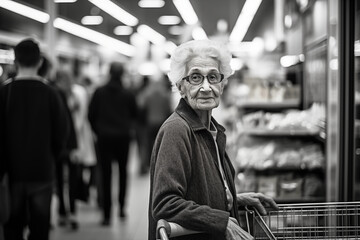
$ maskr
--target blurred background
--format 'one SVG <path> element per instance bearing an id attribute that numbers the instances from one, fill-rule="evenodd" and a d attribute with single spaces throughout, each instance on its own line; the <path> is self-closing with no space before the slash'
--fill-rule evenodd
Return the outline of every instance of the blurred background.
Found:
<path id="1" fill-rule="evenodd" d="M 146 80 L 155 82 L 165 78 L 168 71 L 171 53 L 178 44 L 194 39 L 212 39 L 226 44 L 233 56 L 231 64 L 234 73 L 225 89 L 221 105 L 212 114 L 227 128 L 228 151 L 237 172 L 237 192 L 260 191 L 273 197 L 280 203 L 347 201 L 360 200 L 360 0 L 352 0 L 152 0 L 0 0 L 0 81 L 4 81 L 15 73 L 13 47 L 22 39 L 30 36 L 39 40 L 44 55 L 50 59 L 54 67 L 49 78 L 59 69 L 68 69 L 75 79 L 86 79 L 90 91 L 103 84 L 111 62 L 116 60 L 124 63 L 126 70 L 124 81 L 125 87 L 137 93 Z M 109 228 L 101 228 L 98 223 L 100 218 L 96 198 L 96 188 L 91 190 L 89 202 L 79 202 L 79 231 L 70 232 L 56 226 L 56 212 L 51 239 L 146 239 L 147 234 L 148 174 L 138 174 L 140 162 L 139 142 L 134 140 L 130 148 L 129 170 L 131 174 L 129 200 L 129 218 L 125 221 L 118 221 Z M 172 92 L 172 103 L 174 108 L 179 96 Z"/>

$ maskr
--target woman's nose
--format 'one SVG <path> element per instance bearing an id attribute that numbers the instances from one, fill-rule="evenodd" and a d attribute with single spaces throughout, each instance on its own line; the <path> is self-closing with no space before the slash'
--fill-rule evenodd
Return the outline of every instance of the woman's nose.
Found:
<path id="1" fill-rule="evenodd" d="M 203 91 L 211 91 L 210 82 L 209 84 L 208 80 L 206 76 L 201 86 L 200 90 Z"/>

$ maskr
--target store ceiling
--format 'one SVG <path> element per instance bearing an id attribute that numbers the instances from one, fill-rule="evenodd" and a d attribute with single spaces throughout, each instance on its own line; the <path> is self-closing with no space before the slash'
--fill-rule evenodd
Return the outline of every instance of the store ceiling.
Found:
<path id="1" fill-rule="evenodd" d="M 228 24 L 228 33 L 232 30 L 244 4 L 245 0 L 190 0 L 193 7 L 198 16 L 201 25 L 209 37 L 217 33 L 217 22 L 221 19 L 225 20 Z M 175 7 L 172 0 L 165 0 L 165 5 L 161 8 L 141 8 L 137 5 L 139 0 L 114 0 L 112 1 L 139 19 L 139 24 L 146 24 L 170 40 L 177 44 L 181 43 L 186 32 L 186 27 L 183 31 L 183 35 L 173 35 L 169 33 L 170 26 L 158 24 L 158 18 L 163 15 L 176 15 L 181 18 L 179 13 Z M 66 19 L 74 22 L 80 24 L 82 17 L 87 15 L 100 14 L 103 18 L 103 23 L 97 26 L 86 26 L 88 27 L 122 41 L 129 43 L 129 36 L 117 36 L 113 33 L 114 27 L 124 24 L 99 9 L 87 0 L 78 0 L 73 3 L 58 3 L 58 12 L 59 16 Z M 274 8 L 274 0 L 263 0 L 247 33 L 244 40 L 251 40 L 258 35 L 259 28 L 263 23 L 264 16 L 268 15 Z M 34 7 L 40 10 L 45 10 L 45 1 L 51 0 L 16 0 L 17 2 Z M 14 18 L 19 22 L 13 23 L 13 27 L 23 24 L 29 24 L 29 21 L 24 22 L 20 22 L 21 18 Z M 184 27 L 186 25 L 182 19 L 179 26 Z M 136 33 L 136 26 L 133 28 Z M 1 11 L 7 11 L 2 8 Z M 9 29 L 9 21 L 7 24 Z"/>

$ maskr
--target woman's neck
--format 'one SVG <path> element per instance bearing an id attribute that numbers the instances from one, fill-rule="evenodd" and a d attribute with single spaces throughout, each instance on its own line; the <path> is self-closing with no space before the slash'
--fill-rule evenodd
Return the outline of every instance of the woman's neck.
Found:
<path id="1" fill-rule="evenodd" d="M 212 110 L 208 110 L 200 111 L 199 110 L 197 111 L 196 112 L 200 118 L 200 119 L 207 129 L 210 129 L 211 117 Z"/>

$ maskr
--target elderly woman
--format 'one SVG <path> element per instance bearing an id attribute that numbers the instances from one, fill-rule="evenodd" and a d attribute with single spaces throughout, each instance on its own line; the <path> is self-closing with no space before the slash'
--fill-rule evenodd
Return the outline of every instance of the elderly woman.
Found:
<path id="1" fill-rule="evenodd" d="M 226 142 L 225 130 L 211 115 L 214 108 L 218 107 L 221 95 L 229 77 L 232 72 L 230 65 L 231 54 L 225 48 L 212 41 L 191 41 L 178 46 L 171 58 L 171 68 L 168 76 L 181 95 L 180 101 L 175 111 L 163 124 L 158 133 L 153 149 L 150 172 L 151 176 L 151 181 L 149 213 L 149 240 L 154 240 L 156 233 L 156 223 L 160 218 L 179 224 L 185 228 L 201 232 L 195 235 L 178 238 L 181 239 L 253 239 L 250 235 L 239 227 L 238 205 L 253 205 L 264 215 L 266 204 L 276 208 L 276 204 L 271 198 L 259 193 L 236 194 L 234 179 L 235 172 L 231 162 L 225 150 Z"/>

